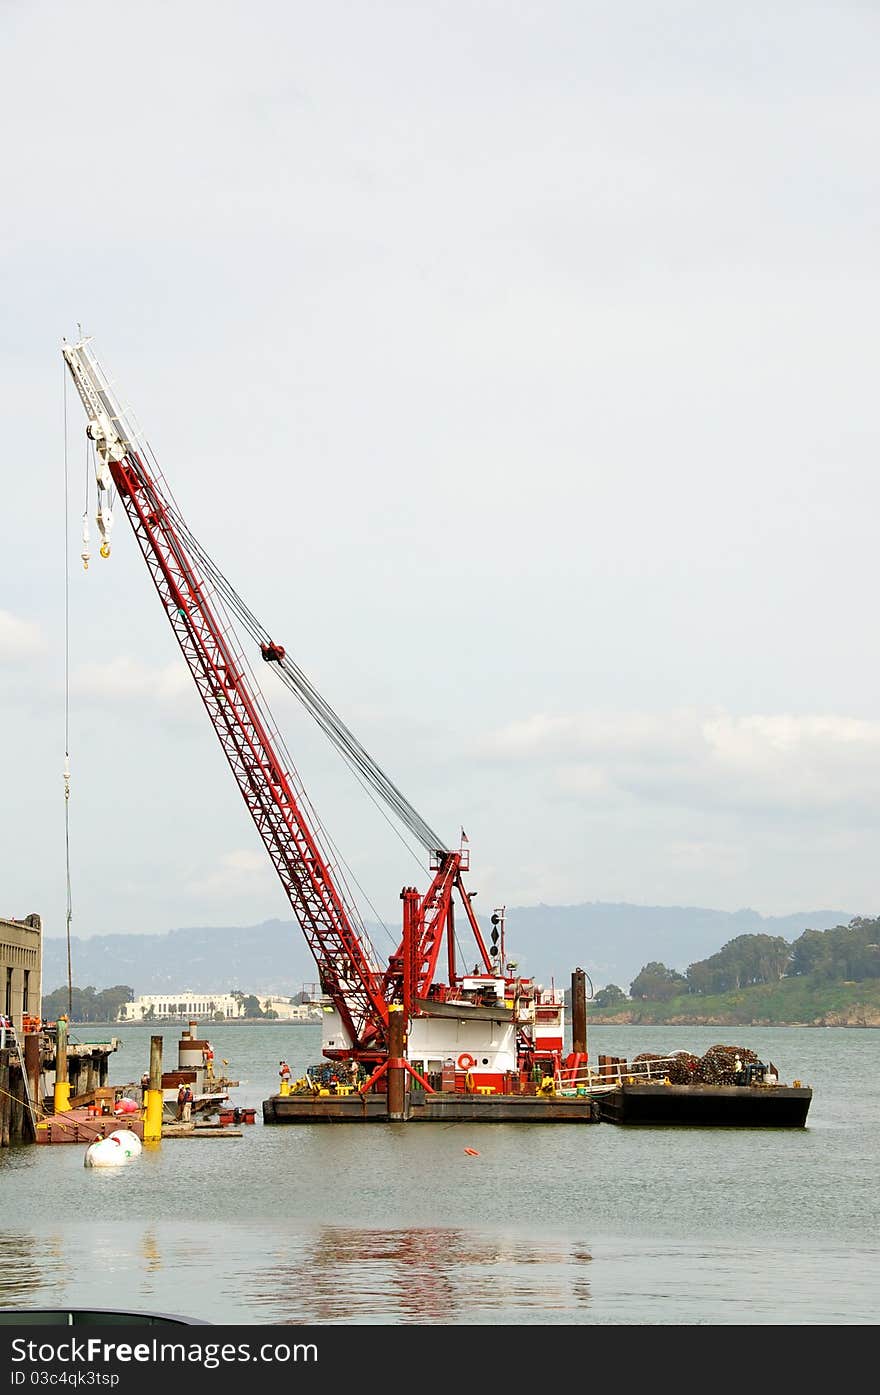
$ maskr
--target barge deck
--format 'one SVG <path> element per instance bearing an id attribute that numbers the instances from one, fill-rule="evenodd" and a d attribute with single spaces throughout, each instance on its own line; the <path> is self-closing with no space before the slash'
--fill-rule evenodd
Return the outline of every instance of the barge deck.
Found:
<path id="1" fill-rule="evenodd" d="M 308 1093 L 273 1096 L 263 1102 L 262 1109 L 264 1125 L 289 1124 L 387 1122 L 550 1123 L 599 1123 L 599 1112 L 595 1101 L 586 1096 L 490 1095 L 438 1092 L 431 1094 L 411 1092 L 401 1117 L 395 1120 L 389 1112 L 387 1096 L 382 1093 L 364 1094 L 354 1093 L 345 1095 L 313 1095 Z"/>

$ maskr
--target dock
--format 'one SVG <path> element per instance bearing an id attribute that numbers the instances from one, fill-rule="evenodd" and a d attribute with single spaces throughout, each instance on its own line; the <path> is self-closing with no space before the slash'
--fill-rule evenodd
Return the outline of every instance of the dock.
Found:
<path id="1" fill-rule="evenodd" d="M 31 1030 L 19 1033 L 8 1027 L 2 1030 L 3 1043 L 0 1047 L 0 1147 L 23 1142 L 44 1142 L 38 1131 L 38 1120 L 53 1109 L 53 1089 L 57 1068 L 55 1032 Z M 106 1088 L 109 1056 L 119 1048 L 119 1039 L 113 1038 L 104 1041 L 68 1043 L 65 1052 L 65 1070 L 73 1105 L 84 1104 L 95 1095 L 113 1093 Z"/>
<path id="2" fill-rule="evenodd" d="M 89 1144 L 107 1137 L 118 1129 L 127 1128 L 143 1141 L 143 1117 L 130 1114 L 118 1117 L 113 1114 L 93 1116 L 87 1107 L 79 1107 L 52 1114 L 37 1122 L 35 1143 L 42 1145 L 67 1144 Z"/>
<path id="3" fill-rule="evenodd" d="M 77 1107 L 63 1112 L 49 1115 L 37 1123 L 35 1143 L 43 1145 L 70 1144 L 89 1144 L 107 1137 L 118 1129 L 128 1129 L 143 1141 L 144 1133 L 143 1113 L 128 1113 L 118 1116 L 114 1114 L 94 1116 L 87 1107 Z M 243 1130 L 220 1124 L 207 1124 L 191 1121 L 187 1123 L 168 1123 L 162 1125 L 161 1139 L 193 1138 L 243 1137 Z"/>
<path id="4" fill-rule="evenodd" d="M 182 1123 L 162 1124 L 162 1139 L 171 1138 L 239 1138 L 243 1136 L 243 1130 L 226 1125 L 191 1123 Z"/>

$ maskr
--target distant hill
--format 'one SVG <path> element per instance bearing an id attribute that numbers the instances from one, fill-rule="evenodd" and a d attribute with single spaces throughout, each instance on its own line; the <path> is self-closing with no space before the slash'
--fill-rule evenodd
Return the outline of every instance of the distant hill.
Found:
<path id="1" fill-rule="evenodd" d="M 833 910 L 810 911 L 784 916 L 764 916 L 750 909 L 727 912 L 696 907 L 668 907 L 594 902 L 567 906 L 541 905 L 506 909 L 506 949 L 521 974 L 566 987 L 576 966 L 587 970 L 595 989 L 613 982 L 625 990 L 646 963 L 656 960 L 682 972 L 693 962 L 707 958 L 736 936 L 763 932 L 793 941 L 806 929 L 822 930 L 848 923 L 857 912 Z M 317 979 L 317 970 L 297 922 L 274 919 L 248 927 L 199 927 L 152 934 L 113 934 L 71 938 L 72 977 L 76 986 L 100 989 L 128 983 L 136 994 L 184 988 L 200 991 L 239 989 L 245 992 L 291 994 Z M 67 940 L 49 937 L 44 940 L 43 993 L 67 983 Z M 457 937 L 465 965 L 473 963 L 474 943 L 458 918 Z M 384 960 L 392 947 L 384 932 L 368 925 L 376 950 Z M 488 943 L 489 922 L 480 916 L 480 924 Z"/>

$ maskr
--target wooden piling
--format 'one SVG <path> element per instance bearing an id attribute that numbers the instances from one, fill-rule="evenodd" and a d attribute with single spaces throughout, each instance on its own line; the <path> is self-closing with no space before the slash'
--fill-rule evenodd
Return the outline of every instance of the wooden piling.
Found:
<path id="1" fill-rule="evenodd" d="M 19 1143 L 23 1141 L 24 1135 L 24 1105 L 22 1096 L 25 1088 L 25 1083 L 20 1070 L 9 1071 L 11 1084 L 10 1091 L 11 1097 L 9 1101 L 10 1111 L 10 1122 L 9 1126 L 10 1142 Z"/>
<path id="2" fill-rule="evenodd" d="M 11 1100 L 10 1095 L 10 1059 L 12 1054 L 8 1048 L 3 1048 L 0 1052 L 0 1147 L 8 1147 L 10 1143 Z"/>
<path id="3" fill-rule="evenodd" d="M 36 1033 L 27 1033 L 24 1038 L 24 1059 L 30 1097 L 34 1111 L 40 1114 L 42 1106 L 40 1095 L 41 1057 L 40 1056 L 40 1036 Z"/>
<path id="4" fill-rule="evenodd" d="M 402 1004 L 389 1004 L 388 1041 L 389 1066 L 387 1073 L 387 1108 L 389 1120 L 406 1120 L 406 1072 L 404 1067 L 393 1063 L 403 1059 L 406 1024 L 406 1014 Z"/>
<path id="5" fill-rule="evenodd" d="M 584 969 L 576 968 L 573 972 L 571 978 L 572 1024 L 572 1052 L 586 1056 L 587 1052 L 586 981 L 586 975 Z"/>

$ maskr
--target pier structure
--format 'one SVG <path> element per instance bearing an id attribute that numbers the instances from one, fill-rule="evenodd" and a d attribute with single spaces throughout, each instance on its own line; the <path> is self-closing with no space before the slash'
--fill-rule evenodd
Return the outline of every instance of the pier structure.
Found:
<path id="1" fill-rule="evenodd" d="M 40 1079 L 39 1013 L 41 1008 L 42 930 L 41 917 L 34 912 L 21 919 L 0 916 L 0 1148 L 33 1136 L 35 1111 Z"/>
<path id="2" fill-rule="evenodd" d="M 40 1017 L 41 1008 L 42 932 L 41 917 L 35 912 L 22 919 L 0 918 L 0 1016 L 6 1019 L 19 1035 L 24 1034 L 27 1022 Z"/>

